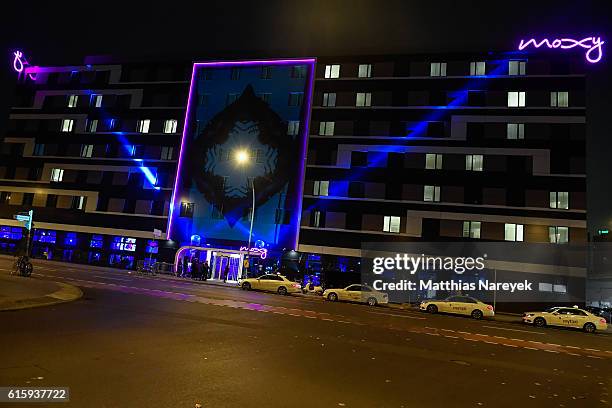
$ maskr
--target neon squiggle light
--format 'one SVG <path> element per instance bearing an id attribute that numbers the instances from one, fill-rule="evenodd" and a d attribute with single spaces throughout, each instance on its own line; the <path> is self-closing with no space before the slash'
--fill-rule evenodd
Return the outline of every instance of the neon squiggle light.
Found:
<path id="1" fill-rule="evenodd" d="M 603 45 L 605 42 L 600 37 L 596 37 L 586 37 L 580 40 L 569 38 L 560 38 L 552 40 L 552 41 L 546 38 L 538 42 L 534 37 L 528 40 L 522 39 L 519 44 L 518 49 L 523 50 L 531 45 L 535 48 L 539 48 L 545 45 L 548 49 L 572 49 L 576 47 L 580 47 L 587 50 L 585 56 L 586 60 L 590 63 L 596 63 L 601 60 L 603 53 Z M 596 52 L 595 56 L 591 55 Z"/>
<path id="2" fill-rule="evenodd" d="M 23 51 L 17 50 L 13 52 L 14 57 L 13 64 L 13 69 L 18 73 L 18 77 L 20 78 L 27 66 L 31 65 L 24 56 Z M 35 81 L 36 79 L 36 72 L 26 72 L 29 78 Z M 31 70 L 36 67 L 31 67 L 30 70 Z"/>
<path id="3" fill-rule="evenodd" d="M 240 251 L 247 251 L 247 248 L 250 255 L 257 255 L 262 259 L 266 259 L 268 251 L 266 248 L 258 248 L 252 247 L 249 249 L 245 246 L 241 246 L 243 247 L 240 247 Z"/>

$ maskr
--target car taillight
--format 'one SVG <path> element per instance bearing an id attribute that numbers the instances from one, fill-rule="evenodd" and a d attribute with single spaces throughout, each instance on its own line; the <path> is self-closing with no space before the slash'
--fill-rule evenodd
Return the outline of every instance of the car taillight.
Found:
<path id="1" fill-rule="evenodd" d="M 293 283 L 292 286 L 296 288 L 298 287 L 298 284 L 297 283 Z"/>
<path id="2" fill-rule="evenodd" d="M 491 310 L 492 311 L 493 310 L 493 306 L 489 305 L 487 305 L 487 310 Z"/>
<path id="3" fill-rule="evenodd" d="M 601 320 L 600 318 L 600 323 L 605 324 L 607 324 L 606 320 L 603 318 Z"/>

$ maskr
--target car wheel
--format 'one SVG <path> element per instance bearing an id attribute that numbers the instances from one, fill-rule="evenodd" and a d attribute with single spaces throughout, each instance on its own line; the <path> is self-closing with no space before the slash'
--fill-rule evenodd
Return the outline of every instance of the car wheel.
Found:
<path id="1" fill-rule="evenodd" d="M 376 298 L 372 297 L 371 297 L 367 299 L 367 304 L 370 306 L 375 306 L 377 305 L 377 301 Z"/>
<path id="2" fill-rule="evenodd" d="M 277 293 L 280 295 L 287 295 L 288 293 L 287 288 L 283 286 L 281 286 L 277 289 Z"/>
<path id="3" fill-rule="evenodd" d="M 539 327 L 545 327 L 546 325 L 546 323 L 545 319 L 541 317 L 537 317 L 533 322 L 534 326 Z"/>
<path id="4" fill-rule="evenodd" d="M 473 318 L 477 320 L 480 320 L 483 316 L 483 314 L 481 310 L 476 309 L 472 311 L 471 316 Z"/>
<path id="5" fill-rule="evenodd" d="M 594 333 L 596 330 L 596 326 L 592 323 L 588 322 L 590 323 L 586 323 L 583 328 L 585 332 L 590 333 Z"/>
<path id="6" fill-rule="evenodd" d="M 242 289 L 245 290 L 251 290 L 251 284 L 248 282 L 244 282 L 242 285 Z"/>
<path id="7" fill-rule="evenodd" d="M 334 302 L 338 300 L 338 297 L 336 293 L 332 292 L 333 293 L 329 293 L 327 297 L 328 300 Z"/>
<path id="8" fill-rule="evenodd" d="M 434 314 L 438 312 L 438 307 L 435 305 L 428 305 L 426 309 L 428 313 Z"/>

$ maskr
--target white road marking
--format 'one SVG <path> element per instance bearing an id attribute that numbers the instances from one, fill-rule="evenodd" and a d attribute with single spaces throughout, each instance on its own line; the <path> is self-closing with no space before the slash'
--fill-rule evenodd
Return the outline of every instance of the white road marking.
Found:
<path id="1" fill-rule="evenodd" d="M 104 276 L 97 275 L 93 275 L 94 278 L 98 278 L 111 280 L 122 281 L 131 281 L 131 279 L 127 278 L 120 278 Z"/>
<path id="2" fill-rule="evenodd" d="M 413 316 L 397 314 L 384 313 L 378 312 L 373 312 L 369 311 L 368 313 L 388 316 L 405 318 L 421 320 L 426 320 L 426 318 L 425 317 Z"/>
<path id="3" fill-rule="evenodd" d="M 538 332 L 534 331 L 517 329 L 507 328 L 500 327 L 494 326 L 483 325 L 482 327 L 494 329 L 502 330 L 519 332 L 530 333 L 541 335 L 545 335 L 545 333 Z"/>

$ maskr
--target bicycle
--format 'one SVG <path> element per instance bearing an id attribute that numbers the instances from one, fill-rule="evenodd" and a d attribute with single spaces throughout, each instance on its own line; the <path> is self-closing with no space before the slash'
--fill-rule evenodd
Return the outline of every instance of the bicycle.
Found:
<path id="1" fill-rule="evenodd" d="M 13 268 L 10 275 L 17 275 L 25 277 L 31 276 L 33 270 L 33 266 L 29 259 L 27 255 L 17 257 L 14 263 Z"/>

